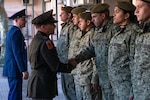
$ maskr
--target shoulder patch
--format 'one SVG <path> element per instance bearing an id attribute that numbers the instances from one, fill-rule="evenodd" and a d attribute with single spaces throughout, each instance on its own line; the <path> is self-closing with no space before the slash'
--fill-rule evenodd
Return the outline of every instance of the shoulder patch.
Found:
<path id="1" fill-rule="evenodd" d="M 46 44 L 48 48 L 49 49 L 53 49 L 54 48 L 53 44 L 49 39 L 48 41 L 47 39 Z"/>

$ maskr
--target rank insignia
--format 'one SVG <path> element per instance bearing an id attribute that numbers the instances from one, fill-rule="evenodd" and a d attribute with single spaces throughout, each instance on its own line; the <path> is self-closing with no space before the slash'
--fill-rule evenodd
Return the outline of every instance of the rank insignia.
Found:
<path id="1" fill-rule="evenodd" d="M 49 40 L 45 42 L 47 43 L 46 44 L 48 48 L 49 49 L 53 49 L 54 48 L 53 43 Z"/>

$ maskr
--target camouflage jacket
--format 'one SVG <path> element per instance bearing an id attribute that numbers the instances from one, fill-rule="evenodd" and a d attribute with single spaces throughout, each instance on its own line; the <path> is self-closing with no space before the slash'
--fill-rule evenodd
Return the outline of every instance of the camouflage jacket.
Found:
<path id="1" fill-rule="evenodd" d="M 149 100 L 150 98 L 150 22 L 149 22 L 145 24 L 144 24 L 143 28 L 139 34 L 137 35 L 135 43 L 136 46 L 135 47 L 134 64 L 132 71 L 133 88 L 134 98 L 136 100 Z"/>
<path id="2" fill-rule="evenodd" d="M 60 31 L 60 36 L 57 42 L 57 49 L 56 47 L 58 55 L 58 56 L 61 62 L 66 63 L 68 62 L 68 51 L 71 39 L 73 35 L 73 30 L 74 32 L 73 28 L 74 30 L 74 26 L 72 22 L 73 21 L 68 21 L 67 23 L 63 23 L 62 26 L 61 33 Z"/>
<path id="3" fill-rule="evenodd" d="M 76 57 L 77 62 L 80 62 L 93 57 L 96 57 L 96 62 L 97 72 L 99 77 L 100 85 L 104 88 L 109 88 L 110 86 L 109 77 L 108 79 L 108 74 L 107 69 L 108 71 L 107 64 L 108 66 L 107 62 L 108 50 L 109 42 L 112 36 L 112 34 L 108 34 L 108 32 L 111 28 L 112 24 L 112 20 L 108 20 L 103 27 L 100 28 L 96 30 L 92 40 L 90 41 L 90 45 L 82 50 Z"/>
<path id="4" fill-rule="evenodd" d="M 71 39 L 68 53 L 68 59 L 72 58 L 76 56 L 78 51 L 79 51 L 78 48 L 79 50 L 79 45 L 82 34 L 82 33 L 78 27 L 76 27 L 76 31 L 74 31 L 72 39 Z"/>
<path id="5" fill-rule="evenodd" d="M 108 54 L 108 72 L 112 86 L 113 87 L 115 92 L 117 93 L 118 89 L 119 88 L 120 95 L 122 91 L 122 94 L 130 95 L 131 85 L 132 87 L 131 79 L 131 75 L 130 66 L 133 67 L 133 63 L 132 65 L 133 60 L 135 44 L 135 39 L 138 32 L 136 31 L 140 29 L 136 24 L 130 23 L 123 28 L 122 28 L 118 26 L 117 28 L 113 29 L 115 31 L 110 31 L 116 34 L 111 38 Z M 118 86 L 119 84 L 119 87 Z"/>
<path id="6" fill-rule="evenodd" d="M 96 69 L 95 60 L 94 58 L 90 58 L 92 59 L 86 60 L 84 61 L 79 63 L 75 69 L 71 72 L 72 74 L 77 75 L 80 85 L 87 85 L 93 83 L 97 83 L 98 80 L 96 80 L 97 78 L 95 77 L 99 77 L 97 75 Z M 91 28 L 90 30 L 83 35 L 83 34 L 81 31 L 80 34 L 76 35 L 76 38 L 74 39 L 75 41 L 72 40 L 72 45 L 75 47 L 71 49 L 75 50 L 74 49 L 76 48 L 77 52 L 76 50 L 76 54 L 74 51 L 75 55 L 76 55 L 83 49 L 87 46 L 88 46 L 90 41 L 92 38 L 94 34 L 94 28 Z"/>

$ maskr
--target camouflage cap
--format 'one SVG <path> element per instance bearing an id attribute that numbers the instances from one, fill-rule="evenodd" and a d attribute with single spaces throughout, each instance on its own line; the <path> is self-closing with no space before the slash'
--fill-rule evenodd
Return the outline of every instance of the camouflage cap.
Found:
<path id="1" fill-rule="evenodd" d="M 48 11 L 38 16 L 32 20 L 32 24 L 36 25 L 40 25 L 49 24 L 55 23 L 58 21 L 53 18 L 53 13 L 52 15 L 53 11 L 54 10 L 49 10 L 51 11 Z"/>
<path id="2" fill-rule="evenodd" d="M 145 2 L 147 3 L 150 3 L 150 0 L 140 0 Z"/>
<path id="3" fill-rule="evenodd" d="M 64 6 L 66 7 L 63 7 L 60 9 L 68 13 L 72 13 L 71 12 L 73 8 L 74 7 L 68 6 Z"/>
<path id="4" fill-rule="evenodd" d="M 109 5 L 105 3 L 101 4 L 101 3 L 94 5 L 91 10 L 91 13 L 102 13 L 108 10 L 109 10 Z"/>
<path id="5" fill-rule="evenodd" d="M 134 5 L 129 2 L 123 1 L 117 1 L 116 6 L 120 8 L 121 9 L 125 10 L 126 11 L 135 11 L 135 9 L 136 9 Z"/>
<path id="6" fill-rule="evenodd" d="M 83 12 L 87 10 L 86 8 L 82 7 L 78 7 L 74 8 L 71 12 L 73 14 L 77 14 L 78 16 L 78 14 Z"/>
<path id="7" fill-rule="evenodd" d="M 83 12 L 78 14 L 79 18 L 86 20 L 91 20 L 92 19 L 91 14 L 90 12 Z"/>

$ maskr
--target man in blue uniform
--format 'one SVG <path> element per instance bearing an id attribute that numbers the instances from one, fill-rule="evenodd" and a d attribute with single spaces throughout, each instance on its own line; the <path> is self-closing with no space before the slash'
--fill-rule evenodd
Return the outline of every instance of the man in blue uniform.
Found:
<path id="1" fill-rule="evenodd" d="M 24 9 L 20 11 L 11 16 L 10 19 L 12 19 L 14 24 L 9 31 L 6 36 L 6 49 L 5 62 L 4 66 L 3 75 L 8 77 L 9 89 L 8 100 L 22 100 L 22 79 L 28 79 L 27 62 L 27 54 L 26 50 L 27 50 L 25 43 L 25 40 L 23 35 L 21 31 L 21 28 L 25 27 L 26 21 L 25 17 L 26 17 L 25 13 L 25 9 Z"/>

